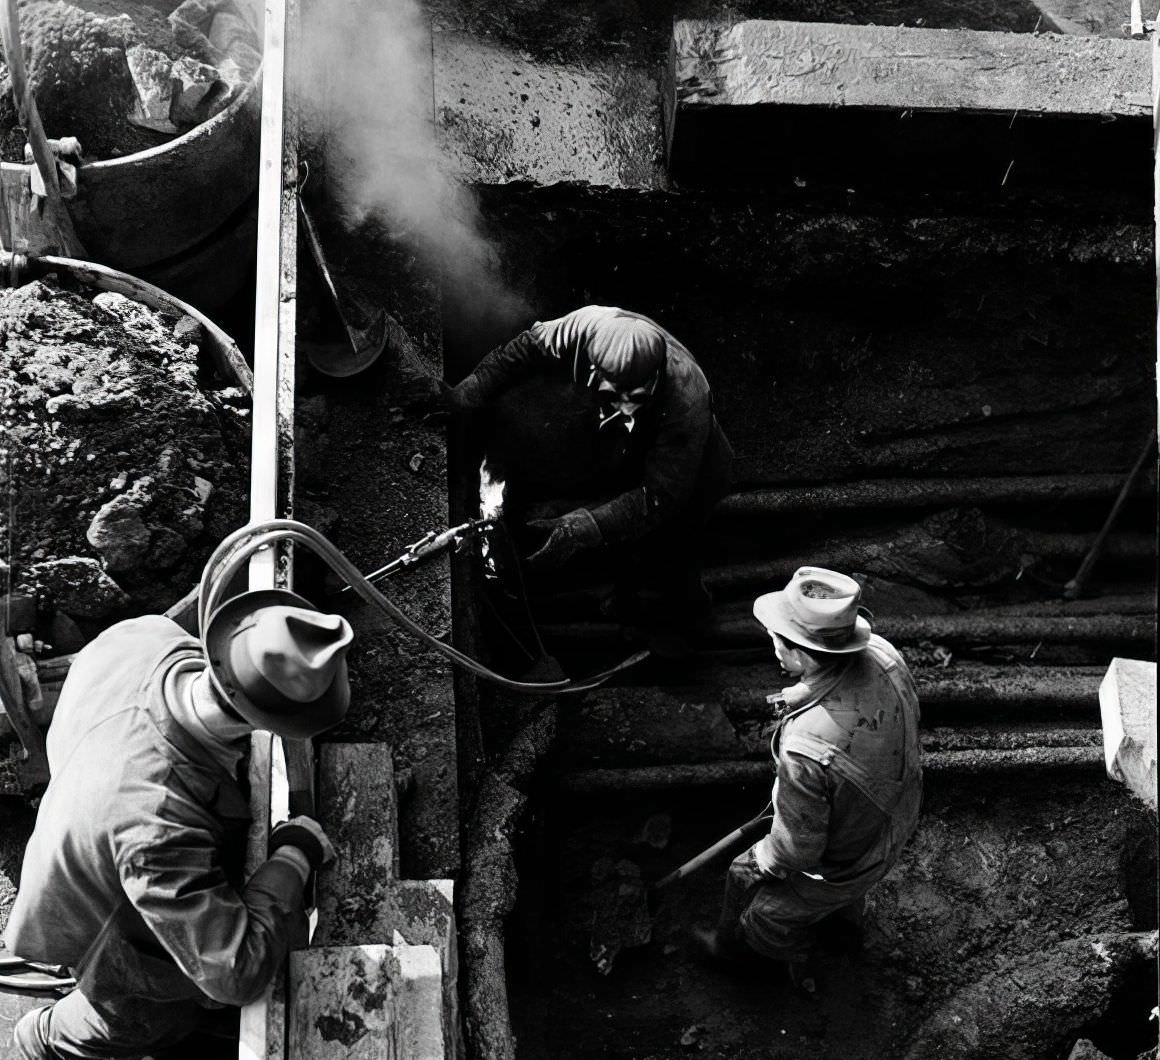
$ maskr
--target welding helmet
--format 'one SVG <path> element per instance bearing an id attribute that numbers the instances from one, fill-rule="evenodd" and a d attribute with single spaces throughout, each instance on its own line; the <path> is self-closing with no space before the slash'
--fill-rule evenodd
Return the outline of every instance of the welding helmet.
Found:
<path id="1" fill-rule="evenodd" d="M 221 604 L 208 619 L 204 641 L 213 687 L 229 708 L 252 726 L 291 738 L 309 738 L 342 721 L 349 707 L 350 691 L 345 657 L 354 633 L 344 617 L 320 612 L 304 598 L 286 590 L 268 589 L 242 593 Z"/>
<path id="2" fill-rule="evenodd" d="M 843 574 L 822 568 L 802 567 L 797 570 L 784 590 L 765 594 L 754 600 L 753 614 L 771 634 L 775 633 L 792 642 L 820 652 L 845 654 L 863 650 L 869 642 L 871 628 L 860 607 L 861 587 L 857 581 Z"/>

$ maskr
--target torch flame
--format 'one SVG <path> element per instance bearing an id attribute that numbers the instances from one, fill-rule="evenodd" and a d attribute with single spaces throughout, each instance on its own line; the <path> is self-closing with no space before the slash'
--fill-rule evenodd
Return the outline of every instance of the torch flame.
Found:
<path id="1" fill-rule="evenodd" d="M 482 518 L 498 519 L 502 513 L 506 482 L 493 474 L 486 459 L 481 463 L 480 472 L 480 514 Z"/>

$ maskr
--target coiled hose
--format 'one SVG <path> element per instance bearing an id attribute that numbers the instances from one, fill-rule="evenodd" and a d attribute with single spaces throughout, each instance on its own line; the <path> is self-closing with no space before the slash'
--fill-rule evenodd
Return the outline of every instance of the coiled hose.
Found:
<path id="1" fill-rule="evenodd" d="M 619 672 L 631 667 L 648 656 L 648 650 L 636 653 L 612 668 L 579 680 L 566 679 L 548 682 L 525 682 L 507 678 L 429 633 L 369 582 L 336 546 L 314 528 L 295 520 L 277 519 L 246 526 L 227 536 L 216 548 L 204 567 L 199 585 L 198 628 L 204 651 L 208 620 L 220 604 L 226 588 L 253 554 L 280 541 L 289 541 L 308 548 L 322 559 L 368 603 L 376 607 L 415 637 L 465 670 L 508 690 L 535 695 L 553 695 L 582 692 L 597 687 Z"/>

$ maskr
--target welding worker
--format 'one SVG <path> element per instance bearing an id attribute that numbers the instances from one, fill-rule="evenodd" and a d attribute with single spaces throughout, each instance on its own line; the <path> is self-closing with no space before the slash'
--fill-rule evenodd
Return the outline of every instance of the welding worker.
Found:
<path id="1" fill-rule="evenodd" d="M 217 608 L 206 627 L 205 648 L 165 616 L 140 617 L 115 624 L 84 648 L 70 667 L 47 738 L 51 775 L 25 855 L 18 894 L 3 938 L 8 951 L 29 960 L 69 966 L 77 977 L 78 988 L 53 1004 L 26 1013 L 14 1027 L 16 1055 L 27 1060 L 140 1057 L 181 1040 L 194 1030 L 204 1009 L 244 1005 L 263 995 L 291 947 L 306 945 L 304 890 L 311 873 L 334 856 L 320 824 L 306 816 L 295 817 L 271 830 L 268 857 L 242 886 L 241 873 L 250 816 L 247 795 L 239 776 L 255 727 L 296 739 L 314 735 L 342 720 L 350 701 L 345 656 L 353 635 L 345 618 L 321 613 L 290 591 L 264 590 L 235 597 Z"/>
<path id="2" fill-rule="evenodd" d="M 528 523 L 547 537 L 528 559 L 534 570 L 551 570 L 605 545 L 622 551 L 622 568 L 652 582 L 692 617 L 707 616 L 710 601 L 700 578 L 701 533 L 715 504 L 728 493 L 732 450 L 715 416 L 709 383 L 687 348 L 657 323 L 641 314 L 614 307 L 588 305 L 556 319 L 539 322 L 484 357 L 472 374 L 452 389 L 436 382 L 441 402 L 452 410 L 484 409 L 511 386 L 539 373 L 560 374 L 598 398 L 590 430 L 620 446 L 603 496 L 547 519 L 533 520 Z"/>
<path id="3" fill-rule="evenodd" d="M 693 939 L 705 957 L 726 961 L 756 957 L 787 962 L 792 982 L 811 994 L 818 986 L 812 954 L 812 926 L 828 920 L 826 927 L 859 931 L 866 892 L 890 871 L 917 824 L 923 790 L 918 733 L 919 707 L 914 682 L 900 653 L 872 630 L 859 606 L 860 586 L 853 578 L 821 568 L 802 567 L 784 590 L 761 595 L 752 610 L 771 636 L 777 661 L 796 682 L 774 701 L 781 715 L 770 743 L 776 764 L 771 830 L 730 864 L 719 923 L 714 930 L 695 930 Z"/>

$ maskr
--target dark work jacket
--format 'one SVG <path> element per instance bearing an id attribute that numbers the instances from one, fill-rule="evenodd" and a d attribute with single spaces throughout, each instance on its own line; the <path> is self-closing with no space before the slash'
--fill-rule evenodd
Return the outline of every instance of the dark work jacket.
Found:
<path id="1" fill-rule="evenodd" d="M 90 999 L 140 997 L 164 1001 L 208 997 L 225 1004 L 245 1004 L 261 995 L 281 965 L 291 939 L 304 931 L 303 882 L 293 867 L 277 860 L 264 862 L 244 886 L 226 867 L 226 850 L 243 843 L 249 819 L 248 801 L 235 778 L 168 711 L 163 692 L 166 672 L 178 661 L 203 658 L 199 643 L 167 618 L 150 616 L 117 623 L 84 648 L 73 662 L 46 739 L 51 775 L 25 855 L 18 894 L 3 938 L 9 951 L 28 959 L 67 965 L 78 970 L 81 988 Z"/>
<path id="2" fill-rule="evenodd" d="M 666 340 L 666 354 L 652 398 L 637 414 L 634 430 L 627 436 L 628 465 L 636 470 L 633 480 L 623 491 L 591 510 L 606 542 L 613 543 L 635 540 L 686 507 L 698 489 L 713 503 L 727 492 L 732 449 L 716 419 L 709 384 L 689 351 L 674 337 L 647 317 L 617 309 L 615 313 L 644 320 L 656 327 Z M 454 401 L 463 408 L 483 408 L 507 388 L 541 371 L 566 371 L 575 385 L 586 386 L 592 366 L 587 353 L 587 336 L 613 312 L 609 307 L 587 306 L 559 318 L 538 323 L 484 357 L 475 370 L 455 388 Z"/>

